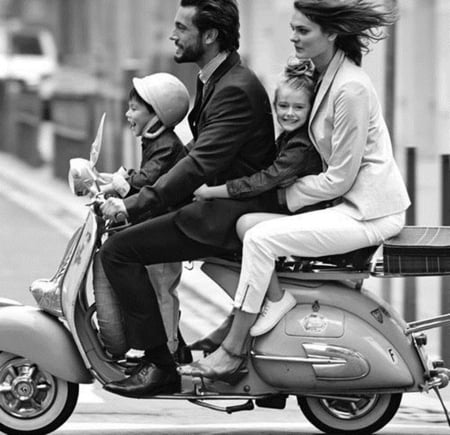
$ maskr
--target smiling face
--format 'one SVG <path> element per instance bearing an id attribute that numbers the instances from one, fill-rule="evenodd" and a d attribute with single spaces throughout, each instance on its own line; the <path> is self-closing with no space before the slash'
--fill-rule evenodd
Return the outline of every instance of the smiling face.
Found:
<path id="1" fill-rule="evenodd" d="M 175 43 L 176 49 L 174 59 L 177 63 L 194 62 L 199 64 L 203 64 L 202 60 L 205 55 L 205 48 L 203 44 L 202 36 L 197 27 L 194 25 L 193 20 L 197 11 L 196 7 L 191 6 L 187 7 L 179 7 L 175 17 L 175 27 L 169 39 Z"/>
<path id="2" fill-rule="evenodd" d="M 336 34 L 325 33 L 318 24 L 308 19 L 304 14 L 296 9 L 291 19 L 291 24 L 292 34 L 290 38 L 294 45 L 296 57 L 303 59 L 311 59 L 318 70 L 323 72 L 333 56 L 335 49 L 335 44 Z"/>
<path id="3" fill-rule="evenodd" d="M 155 114 L 149 111 L 146 105 L 139 101 L 135 98 L 131 98 L 128 103 L 128 109 L 125 116 L 129 124 L 131 130 L 135 136 L 142 136 L 145 128 L 149 122 Z"/>
<path id="4" fill-rule="evenodd" d="M 281 84 L 277 89 L 275 101 L 275 108 L 277 120 L 281 128 L 285 131 L 290 132 L 296 130 L 301 127 L 306 123 L 311 109 L 311 102 L 309 93 L 302 89 L 294 89 L 287 84 Z"/>

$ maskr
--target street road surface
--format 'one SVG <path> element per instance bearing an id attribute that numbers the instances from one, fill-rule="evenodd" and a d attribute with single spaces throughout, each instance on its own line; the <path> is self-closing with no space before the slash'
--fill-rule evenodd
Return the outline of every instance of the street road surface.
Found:
<path id="1" fill-rule="evenodd" d="M 306 421 L 293 398 L 289 398 L 286 410 L 275 410 L 258 408 L 251 412 L 242 412 L 230 415 L 198 407 L 185 401 L 142 400 L 122 398 L 103 391 L 98 384 L 81 386 L 79 402 L 74 414 L 64 426 L 54 433 L 91 435 L 106 434 L 249 434 L 271 435 L 286 434 L 317 434 L 321 433 Z M 45 219 L 37 215 L 35 207 L 30 207 L 21 195 L 6 194 L 6 190 L 0 191 L 0 296 L 35 305 L 27 287 L 34 279 L 50 277 L 55 271 L 69 237 L 68 231 L 62 231 L 65 216 L 50 216 Z M 207 311 L 207 299 L 196 302 L 192 289 L 199 281 L 198 270 L 185 270 L 185 285 L 181 290 L 183 309 L 183 330 L 188 340 L 193 340 L 215 324 L 219 324 L 228 309 Z M 380 434 L 437 435 L 450 433 L 442 412 L 423 412 L 420 405 L 411 405 L 407 403 L 403 405 L 395 418 Z M 224 297 L 213 292 L 211 298 Z M 186 328 L 190 324 L 195 328 Z"/>

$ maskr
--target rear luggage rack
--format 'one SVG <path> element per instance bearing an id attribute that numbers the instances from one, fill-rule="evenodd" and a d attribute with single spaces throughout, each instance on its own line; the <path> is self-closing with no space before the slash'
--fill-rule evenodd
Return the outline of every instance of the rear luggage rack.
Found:
<path id="1" fill-rule="evenodd" d="M 382 264 L 377 264 L 375 271 L 375 275 L 382 270 L 382 274 L 387 277 L 398 276 L 425 276 L 446 275 L 450 274 L 450 227 L 432 227 L 406 226 L 400 234 L 386 241 L 383 245 L 383 260 Z"/>

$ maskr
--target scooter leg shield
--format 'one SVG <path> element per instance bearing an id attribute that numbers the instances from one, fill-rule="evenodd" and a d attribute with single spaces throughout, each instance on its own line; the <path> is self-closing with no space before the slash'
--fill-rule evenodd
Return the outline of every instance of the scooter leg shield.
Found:
<path id="1" fill-rule="evenodd" d="M 27 358 L 55 376 L 73 383 L 90 383 L 94 380 L 87 369 L 69 332 L 59 320 L 34 307 L 12 305 L 0 307 L 0 350 Z"/>

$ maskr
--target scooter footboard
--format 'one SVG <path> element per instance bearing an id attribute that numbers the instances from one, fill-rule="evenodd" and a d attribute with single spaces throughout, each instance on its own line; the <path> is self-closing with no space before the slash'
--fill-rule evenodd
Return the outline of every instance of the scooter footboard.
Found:
<path id="1" fill-rule="evenodd" d="M 82 359 L 68 331 L 61 322 L 40 310 L 29 306 L 12 305 L 0 307 L 0 352 L 2 351 L 18 355 L 28 359 L 53 375 L 73 383 L 91 383 L 93 379 L 90 373 L 86 368 Z"/>

